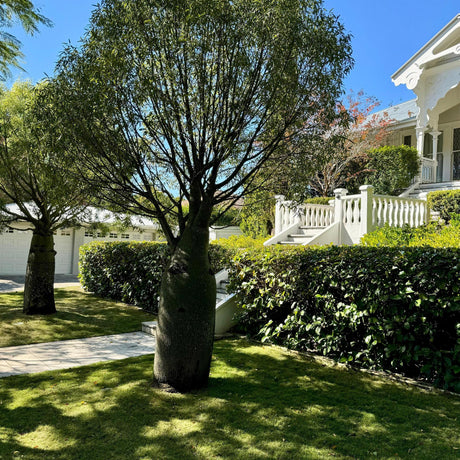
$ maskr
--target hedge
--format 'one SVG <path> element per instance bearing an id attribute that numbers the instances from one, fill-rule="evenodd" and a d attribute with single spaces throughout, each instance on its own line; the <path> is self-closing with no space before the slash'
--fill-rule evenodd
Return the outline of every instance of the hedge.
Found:
<path id="1" fill-rule="evenodd" d="M 237 255 L 231 275 L 231 289 L 237 293 L 242 310 L 239 316 L 239 327 L 251 336 L 301 351 L 312 351 L 326 355 L 346 363 L 372 369 L 383 369 L 428 381 L 438 386 L 460 392 L 460 249 L 416 248 L 378 248 L 356 247 L 299 248 L 284 250 L 277 248 L 260 251 L 253 250 Z"/>
<path id="2" fill-rule="evenodd" d="M 353 365 L 396 372 L 431 382 L 438 386 L 460 392 L 460 248 L 402 247 L 337 247 L 315 248 L 304 247 L 288 248 L 278 247 L 262 248 L 262 240 L 233 239 L 210 245 L 210 259 L 214 271 L 230 266 L 230 290 L 237 292 L 240 305 L 239 328 L 254 337 L 302 351 L 314 351 Z M 153 312 L 157 311 L 161 275 L 168 259 L 168 247 L 162 243 L 94 242 L 81 248 L 80 275 L 83 286 L 99 295 L 131 303 Z M 251 249 L 243 250 L 242 245 L 250 245 Z"/>
<path id="3" fill-rule="evenodd" d="M 142 307 L 144 310 L 156 313 L 158 309 L 158 301 L 162 274 L 166 266 L 169 255 L 169 250 L 167 244 L 154 242 L 92 242 L 80 247 L 80 280 L 84 289 L 102 297 L 121 301 Z M 230 247 L 224 247 L 220 245 L 210 245 L 210 255 L 212 270 L 217 272 L 231 259 L 234 252 Z"/>
<path id="4" fill-rule="evenodd" d="M 440 213 L 440 217 L 447 222 L 451 219 L 452 214 L 460 214 L 460 190 L 449 190 L 447 191 L 437 191 L 428 193 L 427 198 L 428 207 L 432 210 Z"/>
<path id="5" fill-rule="evenodd" d="M 408 226 L 402 227 L 391 227 L 387 225 L 365 235 L 361 238 L 361 244 L 368 246 L 384 246 L 388 247 L 409 246 L 414 246 L 437 247 L 442 248 L 451 247 L 460 248 L 460 215 L 454 215 L 448 224 L 431 223 L 425 226 L 417 227 L 413 228 Z"/>

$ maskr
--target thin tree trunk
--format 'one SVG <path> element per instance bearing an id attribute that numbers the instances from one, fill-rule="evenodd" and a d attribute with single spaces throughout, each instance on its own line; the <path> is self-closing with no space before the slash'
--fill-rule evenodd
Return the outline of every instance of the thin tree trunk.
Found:
<path id="1" fill-rule="evenodd" d="M 168 268 L 163 275 L 160 298 L 154 367 L 154 378 L 158 384 L 173 387 L 176 391 L 184 392 L 205 387 L 208 381 L 214 339 L 216 290 L 215 279 L 210 267 L 208 256 L 209 236 L 209 226 L 194 226 L 186 229 L 177 248 L 173 252 Z"/>
<path id="2" fill-rule="evenodd" d="M 25 282 L 23 313 L 30 315 L 37 314 L 48 315 L 56 312 L 54 296 L 55 253 L 53 237 L 52 233 L 44 235 L 34 232 L 32 239 L 28 258 Z"/>

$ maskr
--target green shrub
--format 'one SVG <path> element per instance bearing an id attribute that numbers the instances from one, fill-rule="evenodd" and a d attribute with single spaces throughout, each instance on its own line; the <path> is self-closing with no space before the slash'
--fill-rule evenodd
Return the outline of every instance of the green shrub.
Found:
<path id="1" fill-rule="evenodd" d="M 428 193 L 427 199 L 428 205 L 431 210 L 436 211 L 440 213 L 440 217 L 446 221 L 446 222 L 450 221 L 452 214 L 460 214 L 460 190 L 451 190 L 447 191 L 440 191 L 432 192 Z"/>
<path id="2" fill-rule="evenodd" d="M 403 145 L 399 146 L 386 146 L 370 150 L 368 154 L 369 158 L 366 168 L 372 172 L 366 174 L 366 183 L 373 185 L 377 194 L 395 195 L 410 185 L 412 180 L 418 173 L 420 165 L 420 161 L 417 150 L 412 147 Z"/>
<path id="3" fill-rule="evenodd" d="M 211 221 L 213 221 L 213 226 L 239 226 L 241 223 L 241 212 L 238 208 L 233 208 L 227 209 L 225 213 L 221 215 L 218 208 L 214 208 L 211 218 Z"/>
<path id="4" fill-rule="evenodd" d="M 284 250 L 278 248 L 243 252 L 237 255 L 231 277 L 231 288 L 237 293 L 242 310 L 239 319 L 242 330 L 253 336 L 298 350 L 312 350 L 332 357 L 340 361 L 373 369 L 383 369 L 404 374 L 411 377 L 424 379 L 444 388 L 460 391 L 460 250 L 418 247 L 410 248 L 357 247 L 299 248 Z"/>
<path id="5" fill-rule="evenodd" d="M 414 228 L 406 226 L 401 228 L 397 227 L 391 227 L 387 225 L 365 235 L 361 238 L 361 245 L 378 247 L 379 246 L 391 247 L 406 246 L 414 247 L 418 246 L 433 247 L 453 247 L 460 248 L 460 219 L 453 218 L 448 225 L 440 225 L 436 223 L 432 223 L 426 226 Z"/>
<path id="6" fill-rule="evenodd" d="M 169 256 L 169 250 L 167 244 L 152 242 L 92 242 L 80 247 L 80 280 L 84 289 L 102 297 L 121 301 L 142 307 L 144 310 L 156 313 L 158 309 L 158 303 L 162 274 L 167 264 Z M 229 265 L 233 252 L 229 249 L 216 244 L 210 246 L 210 258 L 212 270 L 216 272 Z"/>
<path id="7" fill-rule="evenodd" d="M 305 200 L 306 205 L 307 204 L 311 204 L 328 205 L 330 200 L 334 200 L 334 197 L 312 197 L 314 198 L 309 198 Z"/>

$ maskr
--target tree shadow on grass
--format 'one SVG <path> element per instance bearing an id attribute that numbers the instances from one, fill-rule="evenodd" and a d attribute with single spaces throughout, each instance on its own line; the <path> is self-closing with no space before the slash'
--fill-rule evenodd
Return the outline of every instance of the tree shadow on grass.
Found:
<path id="1" fill-rule="evenodd" d="M 145 357 L 57 372 L 15 377 L 0 380 L 2 406 L 0 413 L 1 439 L 0 458 L 6 458 L 16 451 L 28 459 L 54 458 L 65 459 L 185 459 L 198 458 L 267 459 L 382 458 L 453 459 L 459 457 L 458 421 L 460 413 L 460 397 L 426 392 L 358 372 L 323 366 L 308 358 L 290 354 L 273 347 L 263 347 L 239 340 L 216 342 L 210 384 L 207 390 L 185 395 L 165 393 L 150 387 L 152 358 Z"/>

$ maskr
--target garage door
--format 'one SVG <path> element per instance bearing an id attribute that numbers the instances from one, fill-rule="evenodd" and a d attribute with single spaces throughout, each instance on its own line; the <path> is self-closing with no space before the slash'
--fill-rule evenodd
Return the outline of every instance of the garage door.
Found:
<path id="1" fill-rule="evenodd" d="M 26 271 L 26 266 L 32 235 L 31 231 L 22 232 L 17 230 L 8 230 L 0 234 L 0 275 L 24 275 Z M 68 229 L 59 230 L 54 236 L 54 247 L 57 252 L 56 257 L 56 265 L 55 274 L 67 274 L 71 273 L 73 237 L 73 230 Z"/>
<path id="2" fill-rule="evenodd" d="M 32 236 L 32 232 L 28 231 L 8 230 L 0 234 L 0 274 L 13 275 L 24 275 L 25 273 L 29 249 Z"/>
<path id="3" fill-rule="evenodd" d="M 72 270 L 73 237 L 74 229 L 59 229 L 54 236 L 54 247 L 56 251 L 56 261 L 55 274 L 70 274 Z"/>

